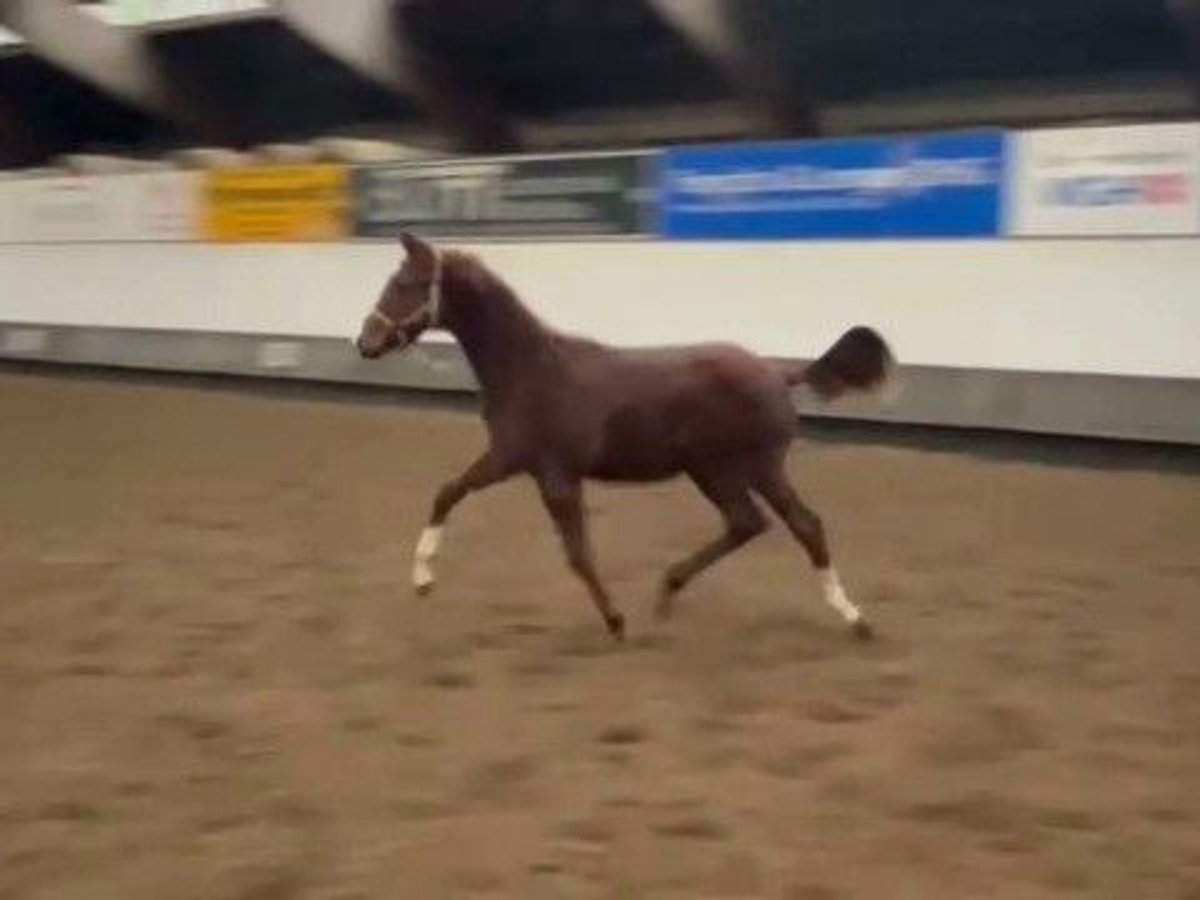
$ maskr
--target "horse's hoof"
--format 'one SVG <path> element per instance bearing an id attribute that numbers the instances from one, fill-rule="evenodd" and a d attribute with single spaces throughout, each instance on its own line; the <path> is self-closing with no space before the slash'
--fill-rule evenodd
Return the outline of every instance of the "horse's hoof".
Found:
<path id="1" fill-rule="evenodd" d="M 854 637 L 861 641 L 868 641 L 874 639 L 875 633 L 870 624 L 864 619 L 859 619 L 852 624 L 852 633 Z"/>
<path id="2" fill-rule="evenodd" d="M 413 588 L 417 597 L 426 597 L 433 593 L 436 582 L 431 580 L 414 583 Z"/>
<path id="3" fill-rule="evenodd" d="M 626 632 L 625 624 L 625 620 L 622 614 L 615 613 L 606 619 L 607 628 L 612 637 L 619 642 L 624 641 Z"/>

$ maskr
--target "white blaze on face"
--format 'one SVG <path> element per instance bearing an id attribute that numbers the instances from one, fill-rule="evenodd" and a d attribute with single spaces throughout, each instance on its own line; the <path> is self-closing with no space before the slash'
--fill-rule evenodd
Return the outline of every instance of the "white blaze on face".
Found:
<path id="1" fill-rule="evenodd" d="M 862 616 L 861 612 L 848 598 L 835 568 L 831 567 L 819 572 L 825 600 L 832 607 L 849 623 L 854 624 L 861 620 Z"/>
<path id="2" fill-rule="evenodd" d="M 442 536 L 442 528 L 437 526 L 428 526 L 423 530 L 415 550 L 412 577 L 413 585 L 419 590 L 427 589 L 433 585 L 436 579 L 431 565 L 439 550 Z"/>

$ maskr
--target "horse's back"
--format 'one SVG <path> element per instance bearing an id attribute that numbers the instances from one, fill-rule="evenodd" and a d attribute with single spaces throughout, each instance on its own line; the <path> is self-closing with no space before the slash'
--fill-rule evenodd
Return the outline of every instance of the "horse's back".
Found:
<path id="1" fill-rule="evenodd" d="M 714 343 L 681 347 L 605 351 L 598 360 L 578 403 L 591 405 L 595 437 L 590 467 L 597 478 L 662 478 L 724 458 L 734 457 L 786 444 L 792 437 L 795 419 L 783 374 L 770 362 L 734 344 Z"/>
<path id="2" fill-rule="evenodd" d="M 705 454 L 717 450 L 733 452 L 744 448 L 755 449 L 791 439 L 795 417 L 788 386 L 778 366 L 735 344 L 711 344 L 698 347 L 683 357 L 683 377 L 662 411 L 674 423 L 681 452 Z"/>

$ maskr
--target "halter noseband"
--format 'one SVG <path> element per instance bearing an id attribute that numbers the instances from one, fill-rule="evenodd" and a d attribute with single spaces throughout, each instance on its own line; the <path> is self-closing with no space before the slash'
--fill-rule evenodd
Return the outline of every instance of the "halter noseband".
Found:
<path id="1" fill-rule="evenodd" d="M 402 320 L 398 321 L 382 311 L 377 303 L 368 315 L 383 323 L 395 335 L 405 332 L 424 315 L 428 317 L 427 328 L 437 328 L 440 323 L 442 299 L 442 258 L 440 253 L 434 252 L 434 272 L 428 284 L 428 294 L 426 300 L 411 313 Z"/>

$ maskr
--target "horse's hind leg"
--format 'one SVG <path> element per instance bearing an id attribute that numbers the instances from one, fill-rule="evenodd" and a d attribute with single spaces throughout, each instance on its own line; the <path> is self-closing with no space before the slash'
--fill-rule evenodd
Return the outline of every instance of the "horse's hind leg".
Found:
<path id="1" fill-rule="evenodd" d="M 788 479 L 781 458 L 756 483 L 756 489 L 788 527 L 797 540 L 804 546 L 820 578 L 825 600 L 852 628 L 856 636 L 869 639 L 873 633 L 861 611 L 847 597 L 836 568 L 832 563 L 824 526 L 819 516 L 802 502 Z"/>
<path id="2" fill-rule="evenodd" d="M 570 567 L 585 584 L 610 633 L 618 640 L 624 639 L 625 623 L 622 614 L 616 610 L 595 569 L 593 550 L 588 536 L 583 507 L 582 484 L 579 480 L 553 474 L 541 474 L 537 479 L 544 503 L 559 532 Z"/>
<path id="3" fill-rule="evenodd" d="M 724 521 L 725 527 L 723 534 L 669 568 L 662 582 L 656 613 L 660 619 L 668 618 L 673 613 L 675 596 L 685 586 L 704 571 L 766 531 L 767 521 L 752 499 L 746 482 L 740 472 L 729 471 L 717 473 L 691 472 L 692 479 L 704 495 L 719 511 Z"/>
<path id="4" fill-rule="evenodd" d="M 511 468 L 502 461 L 492 450 L 484 453 L 457 478 L 445 483 L 436 495 L 428 524 L 423 531 L 414 552 L 412 579 L 414 587 L 418 592 L 424 594 L 432 590 L 436 580 L 432 565 L 440 548 L 444 525 L 451 511 L 470 494 L 502 481 L 512 474 Z"/>

